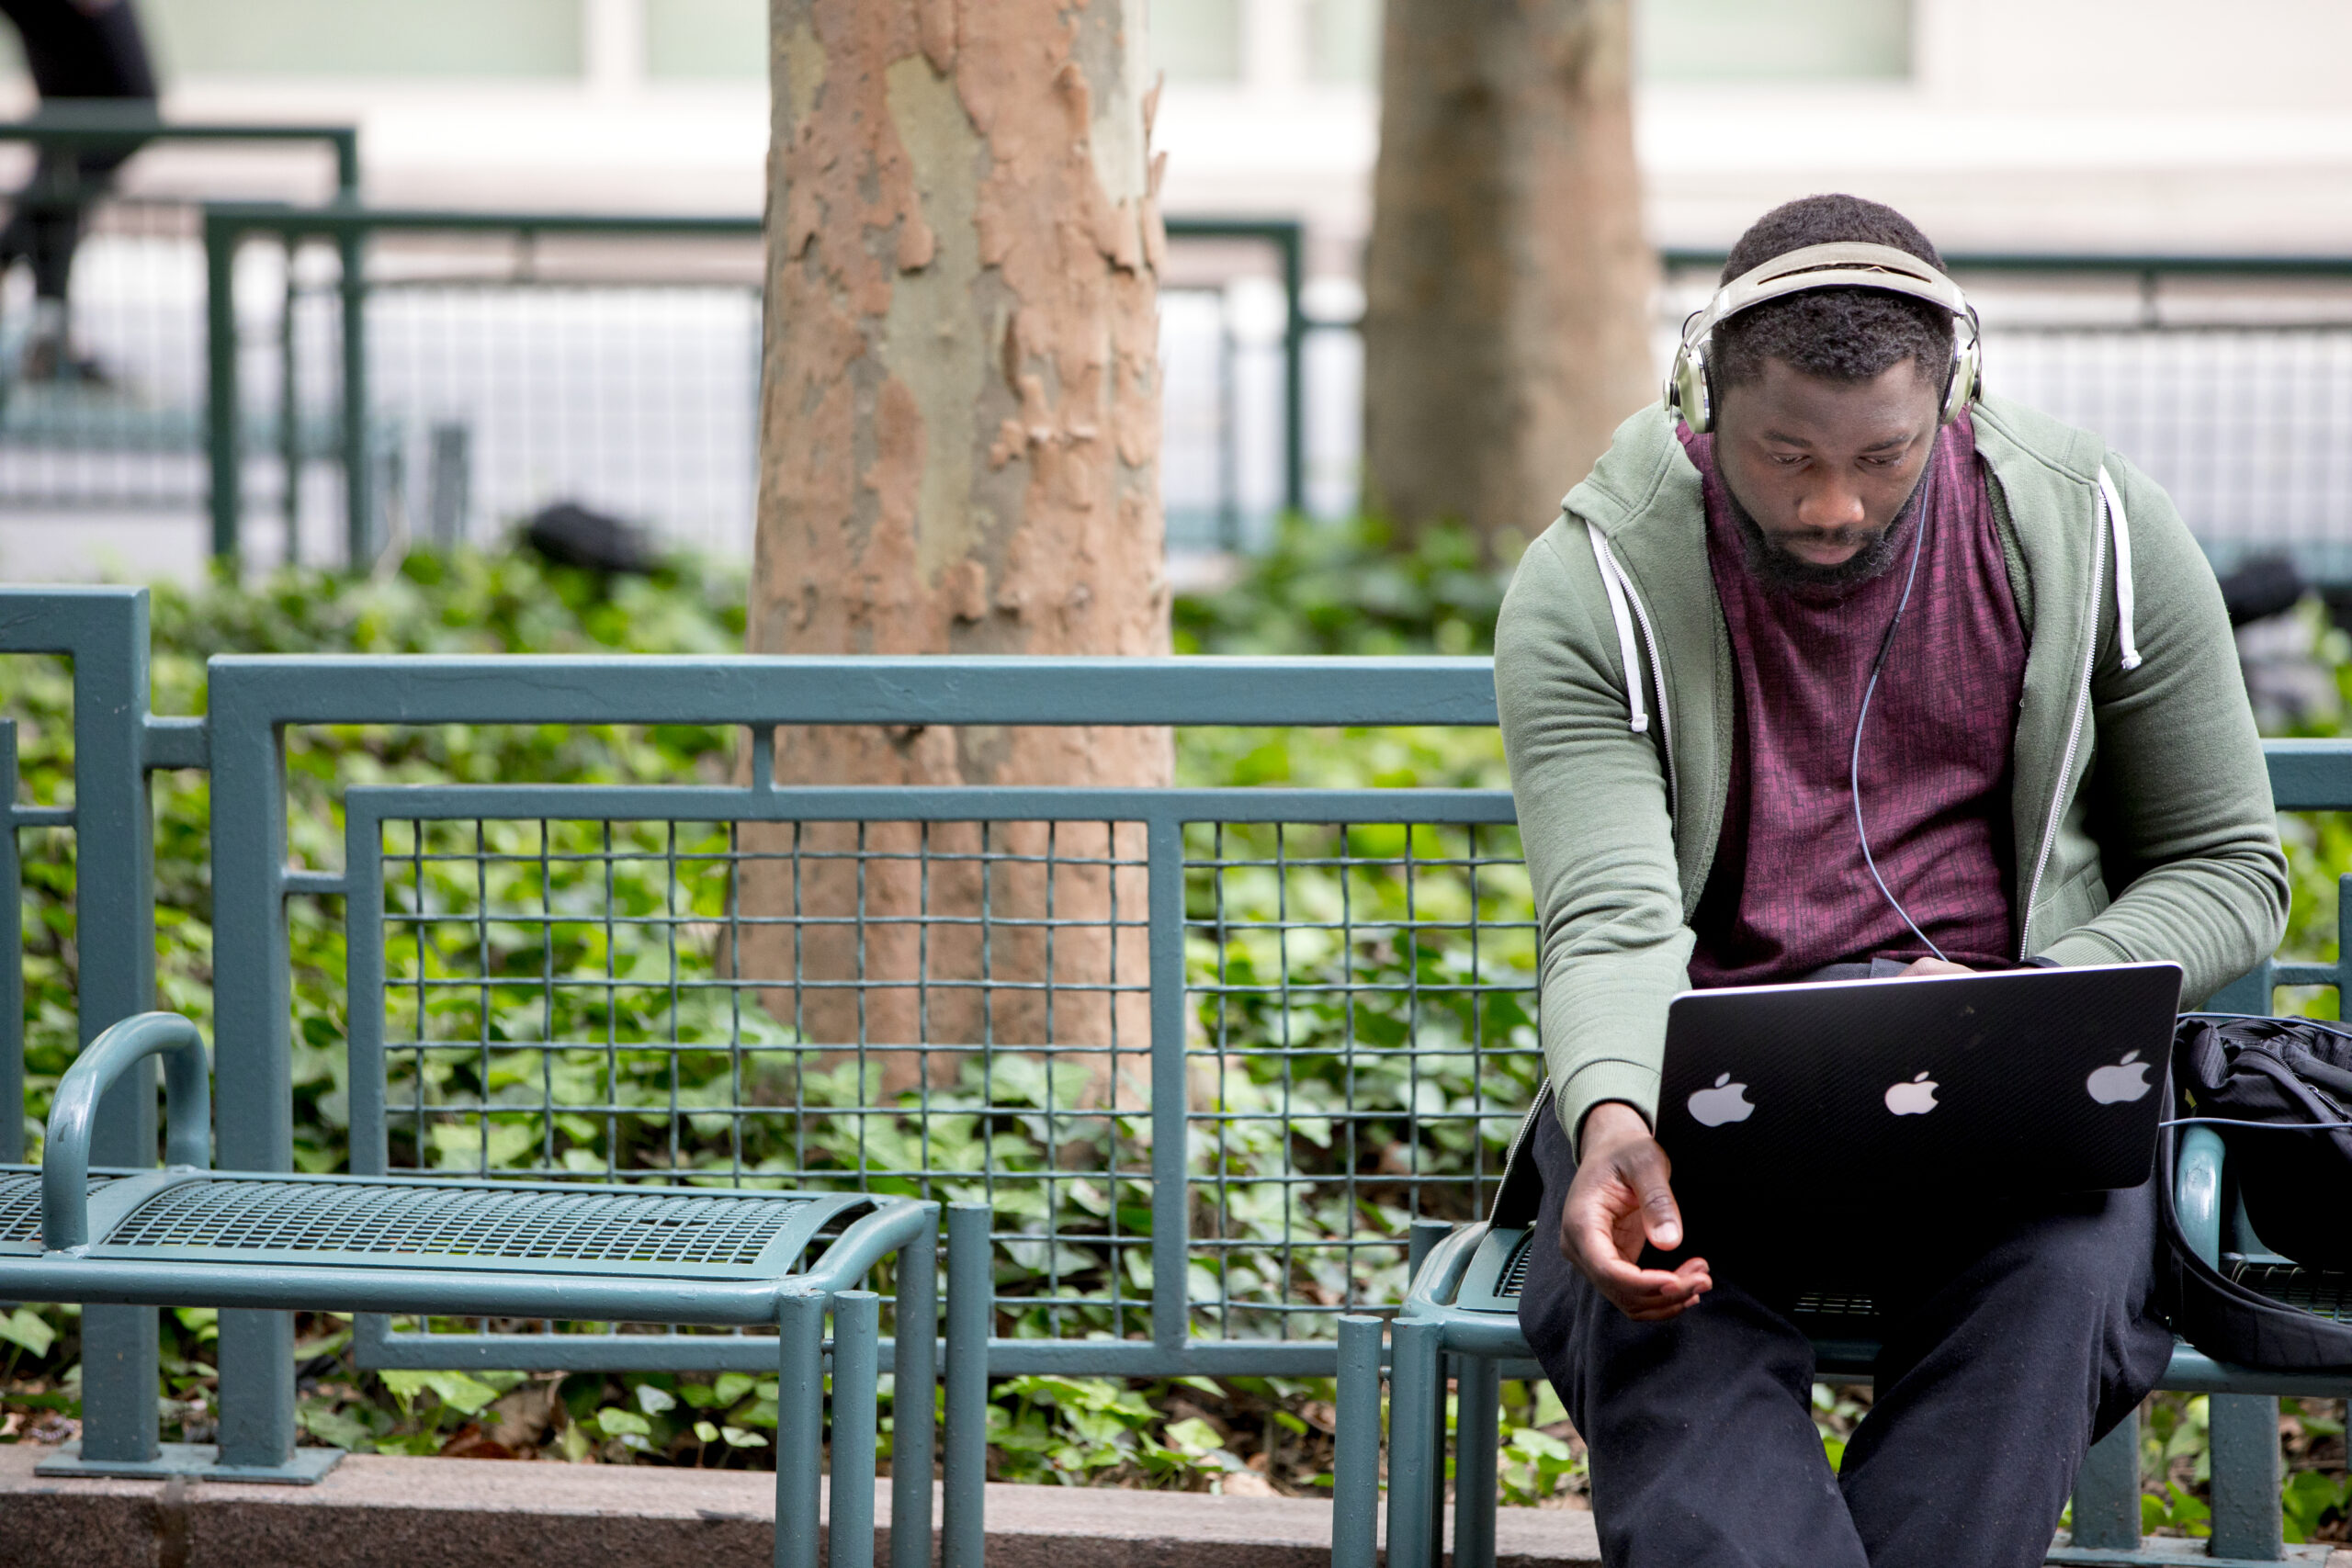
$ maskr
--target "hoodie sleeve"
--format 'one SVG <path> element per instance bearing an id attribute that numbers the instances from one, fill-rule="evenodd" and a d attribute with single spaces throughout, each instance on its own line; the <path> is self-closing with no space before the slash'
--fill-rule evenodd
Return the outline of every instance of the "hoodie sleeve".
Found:
<path id="1" fill-rule="evenodd" d="M 1582 521 L 1570 515 L 1555 524 L 1524 554 L 1501 609 L 1495 662 L 1498 709 L 1538 921 L 1541 1032 L 1560 1121 L 1574 1145 L 1586 1111 L 1606 1100 L 1629 1103 L 1654 1123 L 1668 1006 L 1686 987 L 1693 936 L 1684 922 L 1658 725 L 1638 733 L 1630 727 L 1626 681 L 1645 675 L 1623 669 L 1603 604 L 1604 590 Z"/>
<path id="2" fill-rule="evenodd" d="M 2114 901 L 2059 935 L 2043 953 L 2062 964 L 2171 959 L 2184 965 L 2183 1004 L 2193 1006 L 2270 955 L 2283 933 L 2290 888 L 2265 762 L 2222 599 L 2210 566 L 2162 488 L 2110 453 L 2107 464 L 2125 504 L 2140 665 L 2124 670 L 2113 593 L 2106 604 L 2092 689 L 2096 728 L 2086 826 L 2102 848 L 2100 874 Z"/>

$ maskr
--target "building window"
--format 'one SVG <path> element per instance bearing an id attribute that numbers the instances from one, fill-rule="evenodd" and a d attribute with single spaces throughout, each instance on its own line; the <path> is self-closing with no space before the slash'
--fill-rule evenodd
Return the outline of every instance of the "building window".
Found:
<path id="1" fill-rule="evenodd" d="M 718 79 L 764 80 L 769 67 L 769 0 L 644 0 L 647 74 L 653 79 Z"/>
<path id="2" fill-rule="evenodd" d="M 1318 82 L 1377 86 L 1382 32 L 1381 0 L 1307 0 L 1307 56 L 1309 74 Z"/>
<path id="3" fill-rule="evenodd" d="M 1636 0 L 1635 45 L 1640 76 L 1647 82 L 1903 79 L 1911 73 L 1910 0 Z"/>
<path id="4" fill-rule="evenodd" d="M 165 81 L 183 76 L 390 76 L 560 78 L 580 76 L 584 60 L 581 0 L 141 0 L 141 14 Z"/>
<path id="5" fill-rule="evenodd" d="M 1172 81 L 1231 82 L 1241 77 L 1242 48 L 1242 0 L 1151 0 L 1148 25 L 1153 62 Z"/>

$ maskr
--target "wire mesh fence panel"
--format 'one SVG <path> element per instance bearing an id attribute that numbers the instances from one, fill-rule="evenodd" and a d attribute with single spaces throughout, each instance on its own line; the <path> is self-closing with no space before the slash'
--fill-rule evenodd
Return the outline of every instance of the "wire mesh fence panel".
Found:
<path id="1" fill-rule="evenodd" d="M 2165 488 L 2201 541 L 2222 564 L 2242 555 L 2282 550 L 2295 553 L 2313 574 L 2342 581 L 2352 576 L 2352 323 L 2287 328 L 2243 327 L 2052 329 L 1987 333 L 1986 363 L 1999 371 L 2001 389 L 2069 423 L 2094 430 Z"/>
<path id="2" fill-rule="evenodd" d="M 384 1149 L 390 1170 L 892 1192 L 992 1204 L 1006 1272 L 1007 1331 L 1057 1337 L 1142 1333 L 1148 1308 L 1149 1043 L 1143 866 L 1135 826 L 1099 822 L 741 823 L 472 820 L 388 822 L 382 839 Z"/>
<path id="3" fill-rule="evenodd" d="M 356 1162 L 391 1172 L 900 1192 L 993 1207 L 1001 1340 L 1116 1342 L 1161 1361 L 1196 1343 L 1330 1345 L 1340 1311 L 1401 1301 L 1410 1222 L 1474 1217 L 1491 1198 L 1513 1132 L 1538 1086 L 1532 911 L 1507 795 L 1476 795 L 1467 820 L 1270 822 L 1183 815 L 1198 799 L 1143 795 L 1134 818 L 979 819 L 945 806 L 928 820 L 487 815 L 477 806 L 435 816 L 407 792 L 354 791 L 353 1145 Z M 1397 811 L 1395 792 L 1359 792 L 1351 817 Z"/>
<path id="4" fill-rule="evenodd" d="M 46 319 L 29 269 L 11 268 L 0 291 L 0 505 L 47 510 L 85 508 L 195 514 L 205 487 L 202 457 L 204 264 L 191 208 L 173 203 L 110 201 L 96 208 L 74 258 L 66 335 L 61 322 Z"/>
<path id="5" fill-rule="evenodd" d="M 1400 1301 L 1405 1284 L 1405 1235 L 1414 1218 L 1475 1219 L 1491 1200 L 1512 1136 L 1542 1078 L 1534 990 L 1536 942 L 1532 897 L 1511 825 L 1412 823 L 1192 823 L 1185 831 L 1192 1134 L 1187 1164 L 1193 1221 L 1188 1292 L 1193 1332 L 1218 1337 L 1332 1339 L 1338 1313 Z"/>
<path id="6" fill-rule="evenodd" d="M 750 554 L 754 504 L 761 304 L 757 287 L 684 284 L 445 284 L 413 282 L 372 287 L 368 310 L 371 404 L 400 478 L 391 503 L 403 511 L 395 525 L 417 541 L 500 543 L 513 525 L 555 501 L 574 501 L 648 527 L 667 541 L 736 558 Z"/>

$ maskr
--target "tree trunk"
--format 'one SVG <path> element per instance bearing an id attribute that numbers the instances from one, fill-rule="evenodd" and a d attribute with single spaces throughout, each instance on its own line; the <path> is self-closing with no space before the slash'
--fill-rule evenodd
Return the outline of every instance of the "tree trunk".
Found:
<path id="1" fill-rule="evenodd" d="M 1628 0 L 1386 0 L 1381 132 L 1367 268 L 1365 436 L 1369 506 L 1410 530 L 1441 518 L 1466 523 L 1495 548 L 1509 532 L 1530 537 L 1549 524 L 1565 491 L 1583 478 L 1618 423 L 1657 394 L 1647 329 L 1657 264 L 1643 237 L 1631 116 Z"/>
<path id="2" fill-rule="evenodd" d="M 748 642 L 753 652 L 804 654 L 1163 654 L 1170 647 L 1159 487 L 1156 270 L 1163 244 L 1144 88 L 1146 0 L 772 0 L 772 137 L 759 513 Z M 767 1007 L 813 1044 L 908 1047 L 880 1057 L 891 1088 L 954 1081 L 934 1047 L 1103 1042 L 1115 1023 L 1106 992 L 1069 988 L 1143 979 L 1143 943 L 1107 926 L 1114 891 L 1122 921 L 1143 911 L 1140 873 L 1104 866 L 1106 846 L 1140 852 L 1139 830 L 1028 824 L 747 830 L 747 846 L 785 858 L 746 863 L 740 901 L 752 926 L 735 956 L 739 973 L 768 982 Z M 779 784 L 1164 784 L 1173 763 L 1165 729 L 807 728 L 777 737 Z M 1143 1045 L 1141 1013 L 1120 1013 L 1121 1047 Z"/>

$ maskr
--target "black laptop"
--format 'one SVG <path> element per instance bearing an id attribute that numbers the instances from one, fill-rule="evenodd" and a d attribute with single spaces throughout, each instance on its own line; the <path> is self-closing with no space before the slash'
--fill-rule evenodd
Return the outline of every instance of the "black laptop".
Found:
<path id="1" fill-rule="evenodd" d="M 2165 1070 L 2183 976 L 2176 964 L 2149 963 L 1911 978 L 1805 983 L 1687 992 L 1670 1003 L 1657 1126 L 1678 1191 L 1752 1200 L 1784 1189 L 1935 1194 L 2030 1190 L 2050 1192 L 2138 1187 L 2149 1175 L 2165 1100 Z"/>

